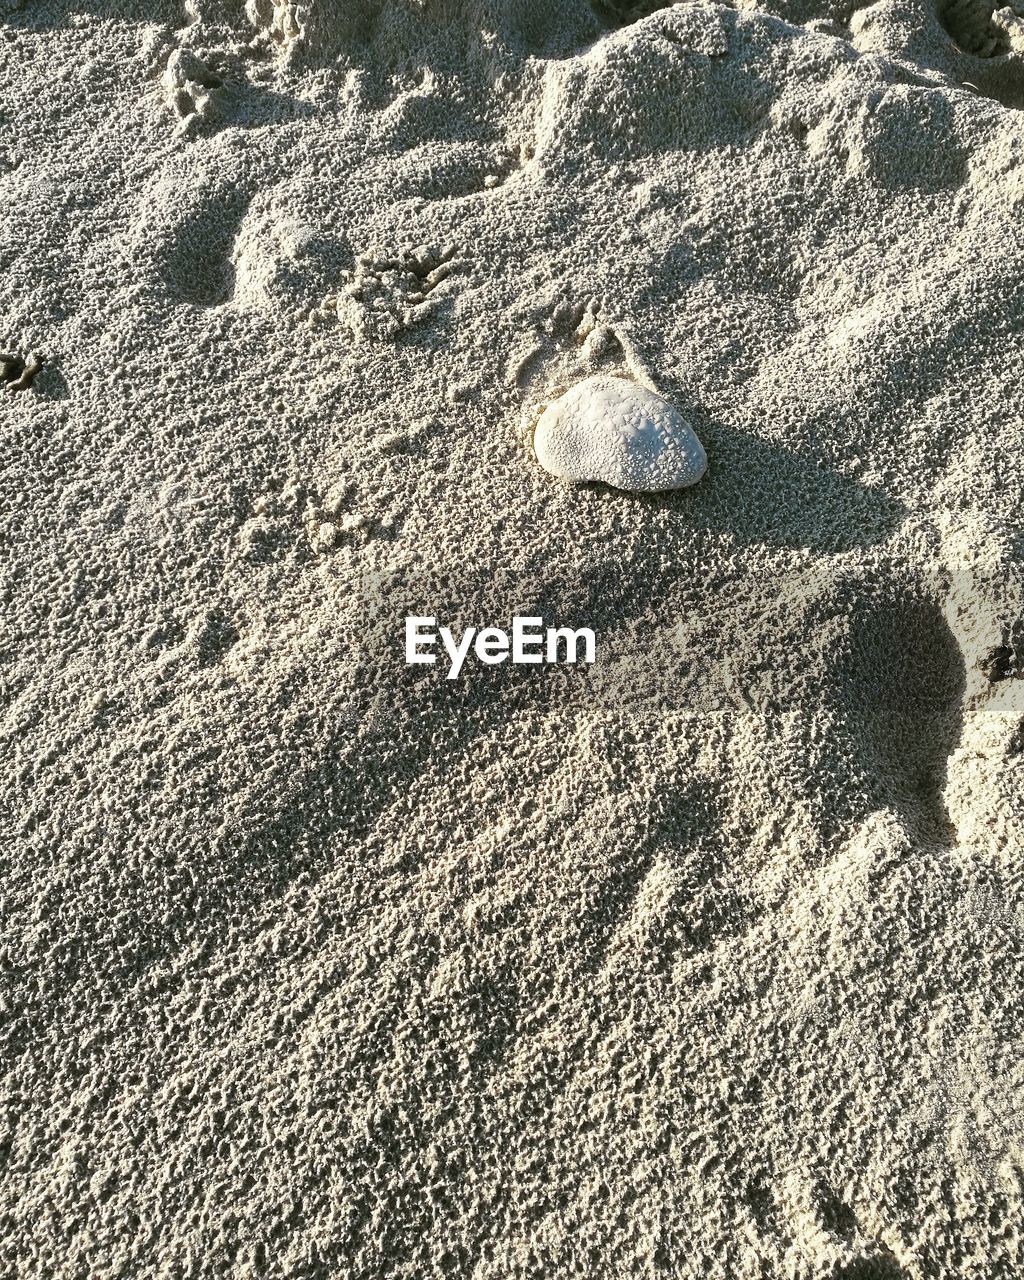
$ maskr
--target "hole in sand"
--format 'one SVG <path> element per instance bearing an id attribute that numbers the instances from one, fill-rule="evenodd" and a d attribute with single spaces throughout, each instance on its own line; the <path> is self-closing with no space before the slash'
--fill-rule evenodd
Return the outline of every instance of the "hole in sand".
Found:
<path id="1" fill-rule="evenodd" d="M 1008 53 L 1010 48 L 1008 38 L 991 19 L 997 5 L 990 0 L 939 0 L 938 17 L 943 27 L 956 44 L 962 51 L 978 57 L 995 57 Z"/>

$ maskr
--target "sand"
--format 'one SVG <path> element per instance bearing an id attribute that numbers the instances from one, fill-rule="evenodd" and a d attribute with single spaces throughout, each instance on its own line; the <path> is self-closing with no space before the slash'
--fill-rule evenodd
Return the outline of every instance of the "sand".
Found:
<path id="1" fill-rule="evenodd" d="M 22 1278 L 188 1277 L 779 1280 L 1008 1280 L 1024 1274 L 1024 880 L 1024 520 L 1024 19 L 979 0 L 882 0 L 862 8 L 827 0 L 590 6 L 582 0 L 267 1 L 7 0 L 0 18 L 0 350 L 44 365 L 22 388 L 0 387 L 3 871 L 0 946 L 0 1274 Z M 594 372 L 633 378 L 673 400 L 708 448 L 708 475 L 678 494 L 640 495 L 555 481 L 535 463 L 529 437 L 543 405 Z M 469 666 L 457 682 L 402 659 L 404 616 L 430 613 L 454 630 L 530 615 L 596 631 L 594 666 Z"/>

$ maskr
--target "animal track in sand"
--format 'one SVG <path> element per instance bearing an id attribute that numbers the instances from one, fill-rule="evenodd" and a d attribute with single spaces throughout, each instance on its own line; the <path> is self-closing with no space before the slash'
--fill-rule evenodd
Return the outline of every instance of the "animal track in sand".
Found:
<path id="1" fill-rule="evenodd" d="M 340 49 L 363 48 L 371 44 L 380 25 L 388 26 L 396 16 L 388 11 L 398 7 L 380 5 L 370 0 L 245 0 L 245 15 L 257 30 L 286 54 L 295 46 L 302 45 L 316 56 L 326 56 Z"/>
<path id="2" fill-rule="evenodd" d="M 441 300 L 435 293 L 457 268 L 457 245 L 450 242 L 439 249 L 423 244 L 403 249 L 396 255 L 370 251 L 357 256 L 354 271 L 336 304 L 338 320 L 349 328 L 357 342 L 386 341 L 422 322 L 436 310 Z"/>
<path id="3" fill-rule="evenodd" d="M 588 373 L 605 372 L 635 372 L 622 340 L 614 328 L 604 317 L 603 305 L 596 297 L 579 304 L 564 298 L 534 314 L 531 335 L 513 351 L 508 368 L 508 382 L 527 393 L 542 381 L 541 364 L 546 366 L 545 389 L 555 396 Z"/>
<path id="4" fill-rule="evenodd" d="M 299 39 L 303 31 L 296 5 L 288 0 L 247 0 L 245 7 L 246 16 L 255 28 L 269 39 L 273 44 L 286 48 Z"/>
<path id="5" fill-rule="evenodd" d="M 177 617 L 164 612 L 154 618 L 151 626 L 141 640 L 141 648 L 158 673 L 158 682 L 165 687 L 162 701 L 167 702 L 173 695 L 173 678 L 189 670 L 196 671 L 208 670 L 219 665 L 240 639 L 240 631 L 223 610 L 212 606 L 185 626 Z"/>
<path id="6" fill-rule="evenodd" d="M 240 223 L 229 255 L 234 281 L 231 303 L 238 310 L 275 314 L 288 324 L 309 319 L 318 324 L 331 320 L 336 304 L 332 295 L 346 266 L 353 260 L 346 242 L 283 209 L 283 193 L 278 189 L 271 194 L 264 192 L 254 197 Z"/>
<path id="7" fill-rule="evenodd" d="M 535 428 L 548 405 L 584 379 L 600 374 L 627 379 L 642 387 L 650 383 L 650 375 L 626 334 L 611 321 L 604 303 L 595 297 L 577 303 L 563 297 L 522 317 L 529 334 L 511 353 L 507 369 L 507 382 L 523 394 L 520 424 L 523 445 L 532 452 Z"/>
<path id="8" fill-rule="evenodd" d="M 184 125 L 193 120 L 208 121 L 215 115 L 219 92 L 225 82 L 199 57 L 188 49 L 174 49 L 169 58 L 161 81 L 166 105 Z"/>
<path id="9" fill-rule="evenodd" d="M 268 563 L 290 553 L 327 555 L 347 545 L 359 545 L 387 530 L 376 517 L 357 507 L 358 494 L 352 484 L 343 482 L 333 485 L 324 493 L 293 478 L 285 483 L 275 482 L 253 502 L 251 513 L 239 532 L 241 557 L 252 564 Z"/>
<path id="10" fill-rule="evenodd" d="M 16 353 L 0 353 L 0 385 L 5 391 L 16 392 L 29 389 L 43 366 L 42 360 L 36 355 L 31 353 L 26 357 Z"/>

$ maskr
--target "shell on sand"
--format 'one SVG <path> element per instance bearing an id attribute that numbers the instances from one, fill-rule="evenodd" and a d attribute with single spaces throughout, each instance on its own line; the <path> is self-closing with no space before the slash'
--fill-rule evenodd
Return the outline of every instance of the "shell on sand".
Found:
<path id="1" fill-rule="evenodd" d="M 534 436 L 534 450 L 541 465 L 553 475 L 576 482 L 600 481 L 621 489 L 635 491 L 661 491 L 687 487 L 697 482 L 706 471 L 707 457 L 701 442 L 673 405 L 659 395 L 624 378 L 598 374 L 579 383 L 547 407 L 539 419 Z"/>

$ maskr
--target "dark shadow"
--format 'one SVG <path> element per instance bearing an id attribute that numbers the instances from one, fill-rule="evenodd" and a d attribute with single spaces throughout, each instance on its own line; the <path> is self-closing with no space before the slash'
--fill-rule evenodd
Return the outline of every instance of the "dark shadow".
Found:
<path id="1" fill-rule="evenodd" d="M 1024 59 L 1018 54 L 996 62 L 990 62 L 976 74 L 979 89 L 982 94 L 993 99 L 1009 109 L 1024 110 Z"/>
<path id="2" fill-rule="evenodd" d="M 221 92 L 217 115 L 202 130 L 206 133 L 214 133 L 225 127 L 251 129 L 282 125 L 316 116 L 320 113 L 314 104 L 302 101 L 289 94 L 278 92 L 244 81 L 228 81 Z"/>
<path id="3" fill-rule="evenodd" d="M 992 21 L 993 12 L 998 6 L 991 0 L 939 0 L 935 10 L 942 26 L 961 52 L 983 58 L 999 57 L 1010 51 L 1009 39 L 1005 32 Z"/>
<path id="4" fill-rule="evenodd" d="M 823 1225 L 827 1231 L 844 1239 L 851 1239 L 855 1234 L 858 1227 L 856 1216 L 851 1207 L 842 1200 L 823 1179 L 819 1179 L 815 1187 L 814 1200 Z"/>
<path id="5" fill-rule="evenodd" d="M 233 246 L 248 206 L 248 199 L 240 194 L 230 202 L 212 196 L 201 206 L 175 223 L 154 255 L 154 264 L 157 274 L 174 300 L 204 307 L 216 306 L 230 299 L 234 286 L 234 271 L 231 260 Z"/>
<path id="6" fill-rule="evenodd" d="M 601 22 L 613 30 L 629 25 L 662 9 L 671 7 L 675 0 L 591 0 L 591 7 Z"/>
<path id="7" fill-rule="evenodd" d="M 947 93 L 932 87 L 923 88 L 901 85 L 883 94 L 864 122 L 864 162 L 872 179 L 885 190 L 935 193 L 960 189 L 969 179 L 968 153 L 958 138 L 954 104 Z"/>
<path id="8" fill-rule="evenodd" d="M 830 1275 L 829 1280 L 905 1280 L 908 1274 L 899 1264 L 893 1255 L 857 1259 L 848 1263 L 839 1265 Z"/>
<path id="9" fill-rule="evenodd" d="M 236 628 L 220 611 L 213 611 L 208 615 L 203 628 L 196 639 L 196 662 L 201 667 L 212 667 L 221 661 L 239 638 Z"/>
<path id="10" fill-rule="evenodd" d="M 704 532 L 726 534 L 742 544 L 813 549 L 819 552 L 836 553 L 876 544 L 892 534 L 907 514 L 904 504 L 881 488 L 838 474 L 822 462 L 715 421 L 705 415 L 688 410 L 687 414 L 708 451 L 710 463 L 705 477 L 692 489 L 657 495 L 630 495 L 629 501 L 677 512 L 681 521 L 697 536 Z"/>
<path id="11" fill-rule="evenodd" d="M 748 1207 L 760 1232 L 774 1234 L 778 1232 L 778 1209 L 768 1181 L 763 1174 L 755 1173 L 747 1182 L 740 1195 Z"/>
<path id="12" fill-rule="evenodd" d="M 927 599 L 893 595 L 881 589 L 877 596 L 851 601 L 852 619 L 847 644 L 833 663 L 833 675 L 841 690 L 840 711 L 853 748 L 853 760 L 866 781 L 865 812 L 885 806 L 896 810 L 921 843 L 948 845 L 956 837 L 943 801 L 949 757 L 960 742 L 965 671 L 961 652 L 938 606 Z"/>

